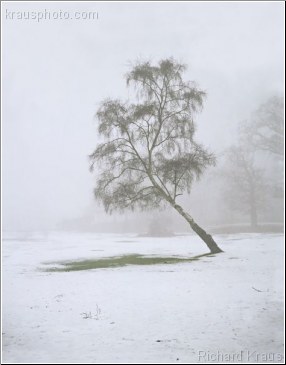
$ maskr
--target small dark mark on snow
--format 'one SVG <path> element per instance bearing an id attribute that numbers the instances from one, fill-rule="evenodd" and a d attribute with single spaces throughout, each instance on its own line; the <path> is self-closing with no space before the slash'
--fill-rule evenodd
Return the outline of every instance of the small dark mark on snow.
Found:
<path id="1" fill-rule="evenodd" d="M 159 339 L 155 341 L 158 342 L 167 342 L 178 341 L 175 339 L 170 339 L 162 340 Z"/>
<path id="2" fill-rule="evenodd" d="M 254 287 L 251 288 L 258 292 L 262 292 L 262 290 L 257 289 Z"/>

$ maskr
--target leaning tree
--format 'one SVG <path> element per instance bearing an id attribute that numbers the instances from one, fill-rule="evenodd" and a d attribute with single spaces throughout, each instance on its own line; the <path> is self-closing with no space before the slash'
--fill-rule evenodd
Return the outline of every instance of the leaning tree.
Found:
<path id="1" fill-rule="evenodd" d="M 136 64 L 126 76 L 127 86 L 133 85 L 135 94 L 133 100 L 124 102 L 110 99 L 103 101 L 96 114 L 98 122 L 98 133 L 101 138 L 101 142 L 90 156 L 92 172 L 96 167 L 96 186 L 94 190 L 95 197 L 103 203 L 106 211 L 133 209 L 137 208 L 144 209 L 156 208 L 160 206 L 169 204 L 188 222 L 191 227 L 206 244 L 212 253 L 222 252 L 210 234 L 198 225 L 190 214 L 185 211 L 177 202 L 179 196 L 185 192 L 189 193 L 194 179 L 200 177 L 206 167 L 215 163 L 215 157 L 194 140 L 195 129 L 194 114 L 202 108 L 205 92 L 197 88 L 193 82 L 185 82 L 181 76 L 187 67 L 171 59 L 167 59 L 159 62 L 158 66 L 153 66 L 148 62 Z"/>

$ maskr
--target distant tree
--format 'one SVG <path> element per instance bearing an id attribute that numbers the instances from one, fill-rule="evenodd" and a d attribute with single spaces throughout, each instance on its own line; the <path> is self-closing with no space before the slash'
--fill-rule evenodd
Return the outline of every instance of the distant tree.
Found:
<path id="1" fill-rule="evenodd" d="M 230 209 L 235 210 L 249 214 L 250 224 L 253 229 L 257 228 L 258 224 L 258 213 L 264 203 L 267 190 L 267 185 L 262 170 L 257 167 L 255 163 L 255 152 L 241 144 L 230 148 L 225 153 L 225 159 L 223 171 L 223 176 L 226 181 L 224 188 L 224 198 Z"/>
<path id="2" fill-rule="evenodd" d="M 282 97 L 275 95 L 270 98 L 264 103 L 259 106 L 248 121 L 242 124 L 240 131 L 240 139 L 244 141 L 244 145 L 247 145 L 247 149 L 253 154 L 254 153 L 264 160 L 264 176 L 268 174 L 269 191 L 269 195 L 271 195 L 271 199 L 284 199 L 284 176 L 283 171 L 284 149 L 284 101 Z M 275 206 L 280 203 L 276 201 Z"/>
<path id="3" fill-rule="evenodd" d="M 108 99 L 103 101 L 97 113 L 98 125 L 98 133 L 104 139 L 90 156 L 92 171 L 96 165 L 97 180 L 94 192 L 96 198 L 103 202 L 106 211 L 141 208 L 146 209 L 155 208 L 163 204 L 169 204 L 188 222 L 191 227 L 206 244 L 212 253 L 218 253 L 222 251 L 210 235 L 196 223 L 192 216 L 185 211 L 177 202 L 177 198 L 185 192 L 189 192 L 195 178 L 199 178 L 206 168 L 215 163 L 215 157 L 194 140 L 195 129 L 194 120 L 194 114 L 202 108 L 205 93 L 196 87 L 195 83 L 183 81 L 182 75 L 187 67 L 171 59 L 167 59 L 159 62 L 158 66 L 153 66 L 148 62 L 136 64 L 126 76 L 127 85 L 134 85 L 136 93 L 135 102 L 124 102 Z"/>
<path id="4" fill-rule="evenodd" d="M 249 143 L 251 143 L 254 149 L 266 151 L 281 158 L 284 154 L 284 101 L 282 97 L 274 96 L 265 103 L 260 106 L 253 114 L 249 121 L 243 125 L 242 132 Z"/>

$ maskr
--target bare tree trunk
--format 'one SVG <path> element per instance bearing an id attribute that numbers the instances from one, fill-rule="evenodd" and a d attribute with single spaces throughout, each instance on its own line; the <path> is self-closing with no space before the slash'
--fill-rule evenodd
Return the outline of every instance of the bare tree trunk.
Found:
<path id="1" fill-rule="evenodd" d="M 189 214 L 184 211 L 182 207 L 176 204 L 172 204 L 173 208 L 177 210 L 179 214 L 185 218 L 185 219 L 190 225 L 193 230 L 205 243 L 208 247 L 211 253 L 218 253 L 223 252 L 216 243 L 210 234 L 209 234 L 197 224 L 194 220 Z"/>
<path id="2" fill-rule="evenodd" d="M 181 216 L 185 218 L 185 219 L 190 225 L 193 230 L 205 243 L 208 247 L 211 253 L 218 253 L 223 252 L 218 246 L 210 234 L 209 234 L 199 226 L 189 214 L 184 211 L 182 207 L 177 204 L 176 203 L 169 195 L 168 196 L 157 183 L 152 175 L 152 171 L 148 175 L 154 187 L 156 187 L 170 204 Z"/>
<path id="3" fill-rule="evenodd" d="M 257 206 L 256 202 L 254 189 L 252 189 L 250 199 L 250 212 L 251 228 L 256 229 L 258 224 L 257 213 Z"/>
<path id="4" fill-rule="evenodd" d="M 251 226 L 253 229 L 257 228 L 257 214 L 256 207 L 252 205 L 250 211 Z"/>

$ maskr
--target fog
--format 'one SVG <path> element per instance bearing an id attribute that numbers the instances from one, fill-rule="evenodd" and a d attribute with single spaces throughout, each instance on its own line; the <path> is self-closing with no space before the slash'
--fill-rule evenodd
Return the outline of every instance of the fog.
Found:
<path id="1" fill-rule="evenodd" d="M 225 149 L 235 143 L 239 124 L 250 116 L 252 112 L 273 95 L 283 95 L 284 61 L 283 3 L 260 2 L 220 3 L 64 3 L 5 3 L 2 7 L 2 47 L 3 54 L 2 83 L 2 117 L 3 229 L 8 231 L 29 230 L 52 230 L 65 226 L 63 222 L 78 220 L 81 228 L 83 219 L 103 222 L 116 221 L 117 217 L 107 218 L 94 201 L 93 195 L 94 177 L 89 171 L 88 155 L 93 151 L 97 143 L 95 113 L 101 100 L 107 97 L 122 98 L 129 97 L 123 76 L 136 59 L 157 61 L 170 56 L 189 65 L 185 79 L 195 80 L 208 94 L 204 109 L 197 117 L 197 139 L 220 157 Z M 224 210 L 219 194 L 212 198 L 209 189 L 213 176 L 211 171 L 195 189 L 192 208 L 201 218 L 215 208 L 217 219 L 204 219 L 210 223 L 219 223 Z M 86 12 L 93 11 L 98 13 L 98 19 L 74 20 L 53 20 L 11 19 L 8 12 L 36 12 L 46 10 L 51 11 Z M 208 201 L 202 210 L 202 199 L 207 197 Z M 192 207 L 188 199 L 185 206 Z"/>

